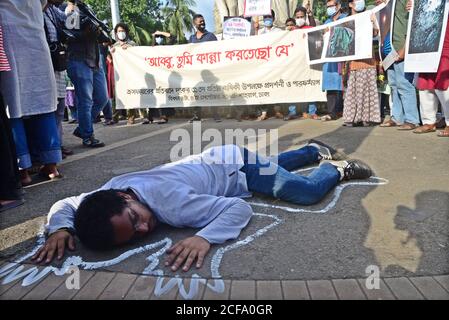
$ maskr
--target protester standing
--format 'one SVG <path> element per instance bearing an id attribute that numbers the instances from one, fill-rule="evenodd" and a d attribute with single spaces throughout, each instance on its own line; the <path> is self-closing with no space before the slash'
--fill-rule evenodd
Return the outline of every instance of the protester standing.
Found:
<path id="1" fill-rule="evenodd" d="M 323 63 L 322 75 L 323 79 L 322 84 L 322 90 L 326 91 L 327 103 L 327 110 L 328 114 L 320 118 L 324 121 L 334 120 L 337 119 L 338 115 L 343 109 L 342 81 L 341 70 L 341 64 L 336 62 Z M 328 18 L 325 22 L 325 25 L 347 17 L 347 13 L 342 12 L 341 0 L 328 0 L 326 4 L 327 8 L 327 14 Z"/>
<path id="2" fill-rule="evenodd" d="M 17 163 L 17 157 L 12 133 L 8 117 L 6 113 L 6 106 L 4 105 L 2 93 L 0 88 L 0 177 L 0 212 L 14 208 L 24 203 L 22 196 L 22 192 Z M 11 71 L 10 65 L 4 49 L 2 26 L 0 24 L 0 74 L 4 72 Z"/>
<path id="3" fill-rule="evenodd" d="M 195 30 L 195 33 L 191 35 L 189 39 L 189 43 L 199 43 L 211 41 L 216 41 L 218 40 L 214 34 L 210 32 L 206 29 L 206 25 L 204 17 L 200 14 L 196 14 L 193 18 L 193 22 Z M 193 117 L 188 121 L 191 123 L 194 121 L 201 121 L 201 107 L 194 107 Z M 213 117 L 216 123 L 222 121 L 218 113 L 216 108 L 213 108 Z"/>
<path id="4" fill-rule="evenodd" d="M 397 55 L 396 61 L 387 71 L 388 81 L 391 88 L 393 104 L 391 108 L 391 118 L 380 125 L 383 127 L 392 127 L 399 126 L 397 130 L 412 130 L 416 128 L 420 121 L 417 105 L 416 92 L 413 82 L 414 73 L 404 73 L 405 40 L 406 40 L 409 14 L 406 8 L 407 0 L 396 0 L 393 17 L 392 44 L 393 48 L 397 51 Z"/>
<path id="5" fill-rule="evenodd" d="M 57 165 L 62 159 L 60 142 L 55 118 L 56 102 L 56 82 L 51 60 L 49 48 L 45 37 L 43 15 L 43 2 L 36 0 L 25 1 L 19 0 L 1 0 L 0 5 L 0 19 L 3 28 L 4 46 L 11 67 L 10 71 L 0 73 L 0 88 L 9 113 L 18 159 L 21 181 L 24 186 L 32 182 L 28 169 L 32 167 L 32 154 L 37 156 L 36 161 L 42 164 L 39 173 L 43 178 L 53 179 L 62 177 L 57 169 Z"/>
<path id="6" fill-rule="evenodd" d="M 353 126 L 361 124 L 367 126 L 380 123 L 381 119 L 377 88 L 377 64 L 373 54 L 373 58 L 351 61 L 347 63 L 348 67 L 348 83 L 344 101 L 343 117 L 345 126 Z M 351 10 L 351 16 L 365 11 L 365 0 L 352 0 L 348 3 Z M 373 31 L 375 37 L 379 30 L 375 22 L 374 14 L 371 18 L 373 25 Z"/>
<path id="7" fill-rule="evenodd" d="M 82 144 L 86 147 L 94 148 L 103 147 L 104 143 L 95 137 L 94 132 L 93 122 L 104 108 L 108 101 L 106 83 L 106 79 L 103 70 L 100 66 L 100 59 L 98 39 L 100 32 L 91 24 L 85 19 L 85 23 L 75 26 L 70 30 L 74 37 L 69 39 L 67 51 L 68 53 L 68 63 L 67 72 L 75 88 L 78 126 L 73 133 L 75 136 L 82 139 Z M 75 4 L 75 0 L 69 0 L 65 12 L 68 18 L 74 15 L 79 14 L 79 10 Z"/>

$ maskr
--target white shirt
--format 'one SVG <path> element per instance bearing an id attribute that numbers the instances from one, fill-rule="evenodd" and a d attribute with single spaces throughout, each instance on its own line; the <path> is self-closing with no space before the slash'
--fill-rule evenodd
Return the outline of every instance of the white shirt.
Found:
<path id="1" fill-rule="evenodd" d="M 246 176 L 240 169 L 243 165 L 242 153 L 240 147 L 233 145 L 227 145 L 208 149 L 200 154 L 191 156 L 176 162 L 167 164 L 145 171 L 130 173 L 113 178 L 99 189 L 92 192 L 60 200 L 53 205 L 48 216 L 46 230 L 49 235 L 62 227 L 74 228 L 74 220 L 75 212 L 82 201 L 87 195 L 99 190 L 132 188 L 140 201 L 148 205 L 159 221 L 175 227 L 185 227 L 202 228 L 197 234 L 212 243 L 222 243 L 227 240 L 236 238 L 249 221 L 252 215 L 252 209 L 249 204 L 239 198 L 252 196 L 247 189 Z"/>

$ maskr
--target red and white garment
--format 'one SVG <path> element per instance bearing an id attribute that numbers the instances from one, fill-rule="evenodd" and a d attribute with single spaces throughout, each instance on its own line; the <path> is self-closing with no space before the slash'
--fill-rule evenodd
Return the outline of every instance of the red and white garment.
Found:
<path id="1" fill-rule="evenodd" d="M 3 43 L 3 38 L 2 29 L 0 25 L 0 72 L 3 71 L 9 71 L 11 70 L 6 54 L 4 50 Z"/>

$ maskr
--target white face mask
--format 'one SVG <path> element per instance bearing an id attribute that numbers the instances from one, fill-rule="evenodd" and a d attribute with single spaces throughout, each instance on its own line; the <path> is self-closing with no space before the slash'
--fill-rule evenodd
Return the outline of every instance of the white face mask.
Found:
<path id="1" fill-rule="evenodd" d="M 126 32 L 120 31 L 121 32 L 117 32 L 117 39 L 123 41 L 126 39 Z"/>
<path id="2" fill-rule="evenodd" d="M 306 24 L 306 20 L 303 18 L 298 18 L 294 21 L 296 21 L 296 25 L 299 27 L 301 27 L 305 25 Z"/>
<path id="3" fill-rule="evenodd" d="M 163 38 L 161 37 L 157 37 L 156 36 L 155 41 L 157 44 L 161 44 L 163 42 Z"/>

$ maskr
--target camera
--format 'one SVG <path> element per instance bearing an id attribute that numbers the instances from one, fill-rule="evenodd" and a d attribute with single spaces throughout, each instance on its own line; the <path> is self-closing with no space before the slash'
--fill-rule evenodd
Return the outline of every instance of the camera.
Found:
<path id="1" fill-rule="evenodd" d="M 90 32 L 98 32 L 98 41 L 102 43 L 105 42 L 114 42 L 110 36 L 110 31 L 107 25 L 97 18 L 95 14 L 89 6 L 80 0 L 69 0 L 68 2 L 76 5 L 79 10 L 80 16 L 80 29 Z M 66 28 L 65 32 L 69 37 L 73 38 L 77 37 Z"/>

